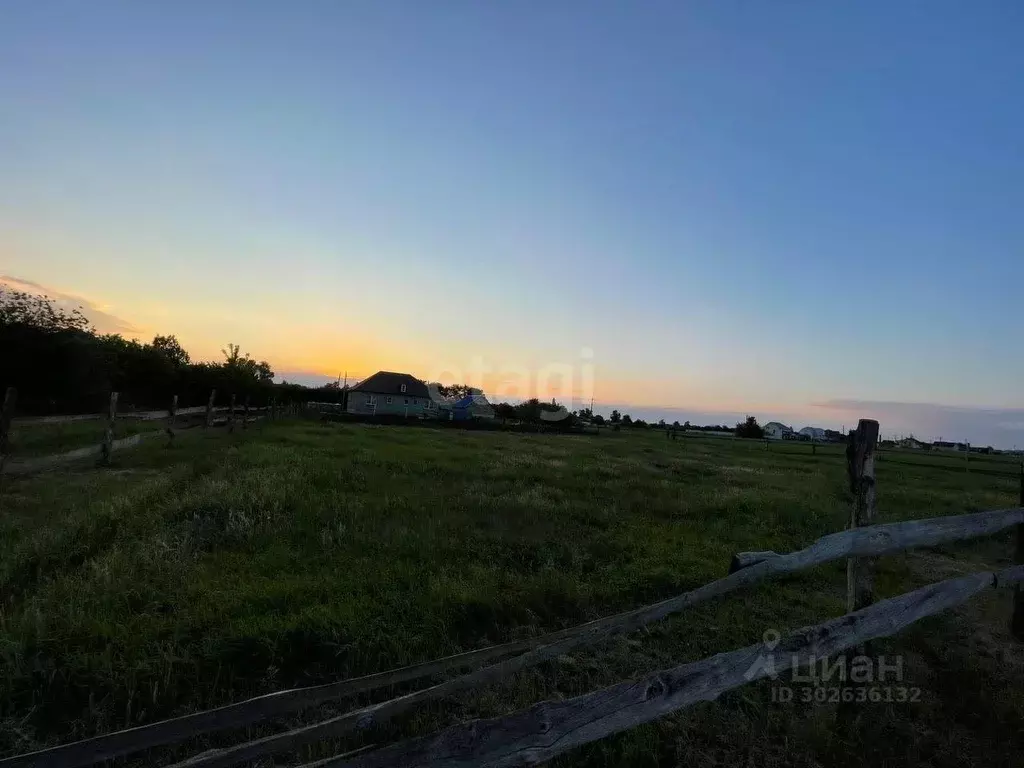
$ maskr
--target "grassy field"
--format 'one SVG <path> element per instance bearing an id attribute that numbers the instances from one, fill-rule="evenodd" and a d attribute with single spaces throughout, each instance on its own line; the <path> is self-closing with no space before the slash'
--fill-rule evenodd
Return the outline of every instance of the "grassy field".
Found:
<path id="1" fill-rule="evenodd" d="M 593 436 L 532 435 L 295 421 L 235 433 L 188 431 L 169 449 L 158 440 L 118 455 L 112 468 L 81 467 L 3 481 L 0 498 L 0 756 L 140 724 L 280 689 L 361 675 L 576 624 L 673 595 L 724 575 L 733 551 L 798 548 L 845 526 L 849 505 L 844 464 L 836 451 L 709 438 L 667 441 L 662 433 L 626 430 Z M 835 705 L 771 702 L 768 682 L 755 684 L 660 721 L 573 752 L 557 765 L 922 766 L 1014 765 L 1014 750 L 1024 749 L 1024 653 L 1009 636 L 1010 597 L 995 591 L 950 614 L 930 619 L 879 645 L 879 652 L 904 657 L 905 685 L 921 688 L 920 702 L 863 705 L 854 724 L 837 723 Z M 300 754 L 303 759 L 422 733 L 465 719 L 508 713 L 544 699 L 568 697 L 668 666 L 759 641 L 766 628 L 793 629 L 844 613 L 845 565 L 839 562 L 712 602 L 636 634 L 576 653 L 474 693 L 423 708 L 393 724 Z M 960 472 L 887 454 L 878 465 L 881 520 L 961 513 L 1016 505 L 1017 478 Z M 879 564 L 878 591 L 883 598 L 952 575 L 1009 566 L 1013 547 L 1008 534 L 984 542 L 885 558 Z M 246 732 L 252 736 L 303 721 L 298 717 Z M 215 736 L 194 741 L 191 751 L 226 742 Z M 185 755 L 167 749 L 149 760 Z"/>
<path id="2" fill-rule="evenodd" d="M 9 440 L 11 457 L 15 460 L 29 459 L 59 454 L 75 449 L 102 443 L 106 422 L 102 419 L 70 422 L 61 422 L 49 424 L 16 425 L 11 429 Z M 161 420 L 120 419 L 116 422 L 114 436 L 117 439 L 166 429 L 166 422 Z"/>

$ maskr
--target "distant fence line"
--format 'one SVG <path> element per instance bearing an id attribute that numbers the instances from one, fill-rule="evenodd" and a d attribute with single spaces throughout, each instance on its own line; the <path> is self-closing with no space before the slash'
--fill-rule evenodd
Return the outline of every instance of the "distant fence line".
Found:
<path id="1" fill-rule="evenodd" d="M 886 463 L 902 466 L 911 466 L 948 471 L 960 471 L 992 476 L 1017 477 L 1017 466 L 1024 463 L 1024 457 L 1018 453 L 989 453 L 943 449 L 919 449 L 896 446 L 878 447 L 875 460 L 886 457 Z M 646 428 L 667 432 L 665 437 L 686 441 L 691 439 L 728 440 L 761 445 L 765 451 L 777 450 L 782 455 L 807 455 L 842 459 L 845 443 L 833 441 L 818 441 L 806 439 L 753 438 L 702 430 L 685 430 L 667 425 L 650 425 Z M 935 461 L 915 461 L 915 458 L 922 459 L 931 458 Z"/>
<path id="2" fill-rule="evenodd" d="M 202 416 L 202 427 L 226 426 L 232 432 L 237 421 L 245 430 L 248 424 L 265 417 L 273 418 L 283 414 L 294 414 L 299 411 L 296 403 L 279 404 L 272 400 L 265 406 L 251 406 L 247 396 L 241 405 L 236 404 L 235 394 L 230 396 L 230 405 L 215 407 L 216 389 L 211 390 L 206 405 L 178 409 L 178 395 L 173 395 L 168 410 L 118 411 L 119 392 L 111 392 L 107 413 L 98 413 L 14 418 L 17 400 L 17 388 L 7 387 L 0 413 L 0 474 L 27 474 L 63 464 L 98 456 L 103 463 L 108 463 L 114 452 L 132 447 L 152 438 L 164 436 L 172 445 L 181 425 L 177 422 L 179 418 Z M 82 422 L 103 421 L 102 434 L 98 435 L 99 442 L 57 454 L 13 460 L 10 436 L 12 430 Z M 118 439 L 114 438 L 117 420 L 130 420 L 139 421 L 166 421 L 165 428 Z"/>
<path id="3" fill-rule="evenodd" d="M 37 425 L 45 425 L 96 420 L 107 418 L 107 413 L 90 413 L 92 414 L 56 415 L 29 417 L 21 417 L 12 419 L 11 425 L 17 427 L 25 427 Z M 169 409 L 161 410 L 117 412 L 117 418 L 140 420 L 144 421 L 166 419 L 169 414 Z M 182 416 L 206 413 L 206 406 L 195 406 L 195 407 L 176 409 L 176 416 Z M 216 411 L 224 411 L 228 407 L 224 406 L 214 409 Z"/>
<path id="4" fill-rule="evenodd" d="M 596 645 L 614 635 L 632 631 L 698 604 L 766 579 L 847 558 L 848 614 L 790 634 L 775 646 L 754 645 L 661 671 L 564 701 L 546 701 L 512 715 L 454 725 L 435 734 L 406 740 L 386 747 L 348 752 L 305 767 L 356 766 L 363 768 L 403 764 L 473 767 L 531 764 L 548 760 L 573 748 L 631 728 L 764 677 L 769 669 L 784 670 L 799 667 L 877 638 L 890 636 L 923 618 L 954 607 L 992 587 L 1015 586 L 1011 626 L 1016 638 L 1024 638 L 1024 477 L 1020 477 L 1020 507 L 963 515 L 874 525 L 876 489 L 875 466 L 878 423 L 863 419 L 849 437 L 846 462 L 853 498 L 849 529 L 822 537 L 804 549 L 789 554 L 737 552 L 728 576 L 667 600 L 535 638 L 469 651 L 429 662 L 325 685 L 287 690 L 221 707 L 2 760 L 0 766 L 74 768 L 180 741 L 199 734 L 245 726 L 355 694 L 405 682 L 414 682 L 456 669 L 480 668 L 436 685 L 321 721 L 226 748 L 208 750 L 176 764 L 171 768 L 220 768 L 296 750 L 303 746 L 383 723 L 416 705 L 496 681 L 579 648 Z M 1010 528 L 1016 528 L 1015 566 L 999 572 L 983 572 L 939 582 L 875 604 L 873 557 L 995 534 Z"/>

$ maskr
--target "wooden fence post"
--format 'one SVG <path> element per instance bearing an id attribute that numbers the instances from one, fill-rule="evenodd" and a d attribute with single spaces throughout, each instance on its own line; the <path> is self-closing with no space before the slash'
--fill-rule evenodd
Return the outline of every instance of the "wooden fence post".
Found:
<path id="1" fill-rule="evenodd" d="M 9 385 L 6 389 L 2 407 L 0 411 L 0 471 L 2 471 L 4 463 L 9 454 L 9 431 L 16 404 L 17 396 L 17 389 Z"/>
<path id="2" fill-rule="evenodd" d="M 243 430 L 247 429 L 249 416 L 249 397 L 247 394 L 244 399 L 243 408 Z"/>
<path id="3" fill-rule="evenodd" d="M 168 445 L 174 444 L 173 443 L 175 435 L 174 428 L 175 421 L 178 405 L 178 394 L 173 395 L 168 415 L 168 421 L 166 430 L 168 437 Z"/>
<path id="4" fill-rule="evenodd" d="M 851 528 L 871 525 L 874 519 L 876 496 L 875 471 L 875 452 L 879 431 L 879 423 L 873 420 L 861 419 L 856 431 L 850 433 L 847 451 L 848 472 L 851 492 L 855 495 L 851 515 Z M 866 607 L 873 602 L 873 562 L 867 558 L 849 558 L 848 563 L 848 592 L 847 611 L 853 612 Z"/>
<path id="5" fill-rule="evenodd" d="M 228 413 L 227 425 L 229 433 L 234 432 L 234 418 L 236 402 L 236 398 L 235 394 L 231 394 L 230 398 L 229 415 Z"/>
<path id="6" fill-rule="evenodd" d="M 1014 610 L 1011 625 L 1012 634 L 1019 640 L 1024 640 L 1024 589 L 1019 582 L 1014 589 Z M 1015 564 L 1024 565 L 1024 524 L 1017 524 L 1016 529 L 1016 539 Z M 1024 461 L 1020 467 L 1019 504 L 1024 507 Z"/>
<path id="7" fill-rule="evenodd" d="M 118 398 L 119 394 L 116 392 L 111 392 L 109 401 L 109 405 L 106 424 L 102 446 L 102 462 L 104 465 L 109 464 L 111 458 L 113 447 L 113 440 L 116 417 Z"/>
<path id="8" fill-rule="evenodd" d="M 876 492 L 875 483 L 875 453 L 879 432 L 878 421 L 863 419 L 858 422 L 857 430 L 849 432 L 846 456 L 849 484 L 853 499 L 849 529 L 872 525 L 875 511 Z M 873 604 L 873 579 L 874 563 L 871 558 L 848 558 L 847 563 L 847 612 L 852 613 Z M 871 652 L 868 643 L 864 642 L 850 649 L 853 655 L 843 657 L 842 694 L 843 698 L 836 711 L 837 724 L 844 732 L 854 726 L 859 720 L 853 698 L 847 699 L 846 691 L 850 689 L 853 658 L 869 656 Z"/>
<path id="9" fill-rule="evenodd" d="M 208 428 L 208 427 L 212 426 L 213 408 L 216 394 L 216 389 L 211 389 L 206 408 L 205 421 L 204 427 Z"/>

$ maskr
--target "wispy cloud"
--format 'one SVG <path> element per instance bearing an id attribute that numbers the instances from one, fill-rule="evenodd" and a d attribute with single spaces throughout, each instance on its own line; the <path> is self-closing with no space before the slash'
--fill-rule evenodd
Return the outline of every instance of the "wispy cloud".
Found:
<path id="1" fill-rule="evenodd" d="M 145 330 L 122 318 L 110 313 L 104 305 L 78 295 L 70 294 L 48 287 L 36 282 L 9 275 L 0 275 L 0 284 L 17 291 L 44 296 L 53 300 L 61 307 L 67 310 L 79 309 L 100 333 L 112 333 L 124 335 L 138 335 Z"/>

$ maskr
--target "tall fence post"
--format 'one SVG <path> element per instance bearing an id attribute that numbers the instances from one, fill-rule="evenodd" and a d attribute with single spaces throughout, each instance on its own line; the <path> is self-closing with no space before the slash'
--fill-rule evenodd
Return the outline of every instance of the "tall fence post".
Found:
<path id="1" fill-rule="evenodd" d="M 855 495 L 851 515 L 851 528 L 871 525 L 875 514 L 876 496 L 875 469 L 875 453 L 879 432 L 879 423 L 873 420 L 861 419 L 855 432 L 850 432 L 847 450 L 848 472 L 851 492 Z M 848 590 L 847 611 L 853 612 L 869 606 L 873 601 L 873 561 L 868 558 L 849 558 L 848 563 Z"/>
<path id="2" fill-rule="evenodd" d="M 102 464 L 109 464 L 112 455 L 114 434 L 118 399 L 118 392 L 111 392 L 109 402 L 106 424 L 102 446 Z"/>
<path id="3" fill-rule="evenodd" d="M 212 426 L 213 409 L 216 393 L 216 388 L 211 389 L 206 408 L 204 427 L 208 428 L 208 427 Z"/>
<path id="4" fill-rule="evenodd" d="M 1014 608 L 1011 626 L 1012 633 L 1018 640 L 1024 640 L 1024 589 L 1019 582 L 1014 589 Z M 1024 565 L 1024 524 L 1017 524 L 1016 532 L 1015 564 Z M 1024 508 L 1024 462 L 1021 462 L 1020 469 L 1019 504 Z"/>
<path id="5" fill-rule="evenodd" d="M 17 389 L 9 385 L 6 389 L 2 407 L 0 411 L 0 472 L 10 452 L 9 443 L 9 432 L 11 423 L 15 409 L 17 397 Z"/>
<path id="6" fill-rule="evenodd" d="M 243 430 L 248 428 L 249 414 L 249 397 L 247 394 L 244 399 L 243 406 L 243 419 L 242 426 Z"/>
<path id="7" fill-rule="evenodd" d="M 236 402 L 236 397 L 233 392 L 230 397 L 230 403 L 227 421 L 228 432 L 231 433 L 234 431 L 234 418 Z"/>
<path id="8" fill-rule="evenodd" d="M 875 512 L 876 493 L 875 478 L 875 451 L 879 434 L 878 421 L 863 419 L 858 422 L 857 430 L 849 432 L 846 456 L 850 490 L 854 498 L 851 510 L 850 529 L 872 525 Z M 873 604 L 873 581 L 874 563 L 871 558 L 848 558 L 847 563 L 847 612 L 851 613 Z M 852 655 L 843 657 L 843 682 L 842 699 L 836 711 L 837 725 L 842 731 L 847 731 L 859 721 L 850 688 L 854 658 L 870 655 L 869 645 L 865 642 L 851 649 Z M 851 692 L 851 698 L 847 698 L 847 689 Z"/>
<path id="9" fill-rule="evenodd" d="M 174 428 L 176 415 L 178 406 L 178 395 L 174 394 L 169 409 L 167 426 L 166 430 L 168 438 L 168 445 L 173 444 L 175 436 Z"/>

